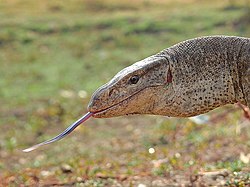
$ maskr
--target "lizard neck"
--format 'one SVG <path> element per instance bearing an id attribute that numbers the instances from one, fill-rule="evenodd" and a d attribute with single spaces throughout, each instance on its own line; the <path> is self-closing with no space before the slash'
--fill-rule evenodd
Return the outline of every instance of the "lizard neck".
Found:
<path id="1" fill-rule="evenodd" d="M 172 115 L 187 117 L 201 114 L 223 105 L 239 102 L 246 104 L 245 95 L 244 97 L 243 87 L 240 80 L 241 74 L 239 74 L 239 64 L 241 63 L 237 55 L 242 48 L 237 48 L 242 41 L 237 37 L 229 37 L 215 36 L 213 37 L 207 37 L 199 38 L 182 42 L 162 52 L 161 55 L 165 55 L 169 61 L 172 70 L 173 80 L 172 84 L 174 92 L 173 101 L 171 104 L 175 110 Z"/>

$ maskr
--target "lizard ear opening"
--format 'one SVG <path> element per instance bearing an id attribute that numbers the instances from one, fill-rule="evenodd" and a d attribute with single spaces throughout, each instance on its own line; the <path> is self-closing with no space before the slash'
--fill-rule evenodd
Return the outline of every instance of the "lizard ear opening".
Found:
<path id="1" fill-rule="evenodd" d="M 172 81 L 172 74 L 170 68 L 168 69 L 167 78 L 167 83 L 171 83 Z"/>

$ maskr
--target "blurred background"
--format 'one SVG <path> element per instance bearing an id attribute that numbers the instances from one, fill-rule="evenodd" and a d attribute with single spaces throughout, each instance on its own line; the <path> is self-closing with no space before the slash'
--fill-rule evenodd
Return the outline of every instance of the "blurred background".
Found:
<path id="1" fill-rule="evenodd" d="M 70 0 L 66 1 L 54 0 L 33 1 L 29 0 L 0 0 L 0 147 L 0 186 L 97 186 L 156 186 L 189 184 L 219 184 L 237 186 L 250 184 L 250 121 L 245 118 L 242 111 L 236 106 L 227 106 L 211 112 L 199 121 L 193 119 L 169 118 L 158 116 L 137 116 L 108 119 L 91 119 L 63 140 L 29 153 L 23 153 L 21 150 L 58 134 L 72 122 L 84 114 L 91 95 L 99 86 L 105 83 L 116 73 L 123 68 L 183 40 L 206 35 L 233 35 L 250 37 L 250 1 L 246 0 L 146 0 L 124 1 L 106 0 Z M 220 172 L 222 168 L 225 173 L 219 177 L 208 178 L 207 173 Z"/>

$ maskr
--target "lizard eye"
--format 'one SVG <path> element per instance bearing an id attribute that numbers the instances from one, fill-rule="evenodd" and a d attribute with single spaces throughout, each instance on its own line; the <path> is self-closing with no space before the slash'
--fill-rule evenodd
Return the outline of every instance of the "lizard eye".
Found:
<path id="1" fill-rule="evenodd" d="M 129 83 L 132 84 L 136 84 L 139 80 L 140 77 L 137 75 L 132 76 L 129 80 Z"/>

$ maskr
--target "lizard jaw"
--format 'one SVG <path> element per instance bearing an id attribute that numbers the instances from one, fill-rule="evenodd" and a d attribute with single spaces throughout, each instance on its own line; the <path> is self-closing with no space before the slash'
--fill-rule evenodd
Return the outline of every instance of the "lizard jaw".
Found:
<path id="1" fill-rule="evenodd" d="M 161 86 L 162 85 L 158 85 L 156 86 L 152 86 L 144 88 L 138 91 L 131 95 L 119 102 L 103 109 L 101 110 L 96 110 L 91 107 L 87 110 L 92 113 L 93 113 L 92 117 L 99 118 L 108 118 L 125 115 L 134 114 L 140 113 L 135 111 L 134 112 L 131 108 L 131 105 L 133 109 L 137 108 L 132 105 L 135 105 L 138 101 L 138 95 L 139 95 L 148 89 L 155 87 Z"/>
<path id="2" fill-rule="evenodd" d="M 105 108 L 100 110 L 96 110 L 95 108 L 89 107 L 88 111 L 94 114 L 92 116 L 96 118 L 108 118 L 125 115 L 134 114 L 138 114 L 143 112 L 138 112 L 138 103 L 140 103 L 139 105 L 145 102 L 139 101 L 139 95 L 140 95 L 148 89 L 158 87 L 163 85 L 154 85 L 156 86 L 152 86 L 144 88 L 136 92 L 130 96 L 117 103 Z M 149 101 L 145 101 L 147 102 Z"/>
<path id="3" fill-rule="evenodd" d="M 133 96 L 134 96 L 140 92 L 141 91 L 137 92 L 129 97 L 111 106 L 99 111 L 96 111 L 90 108 L 89 111 L 93 113 L 92 117 L 99 118 L 108 118 L 116 116 L 118 116 L 120 115 L 116 112 L 123 111 L 124 108 L 128 107 L 129 101 L 132 100 L 133 100 Z M 126 115 L 126 113 L 122 114 L 121 115 Z"/>

